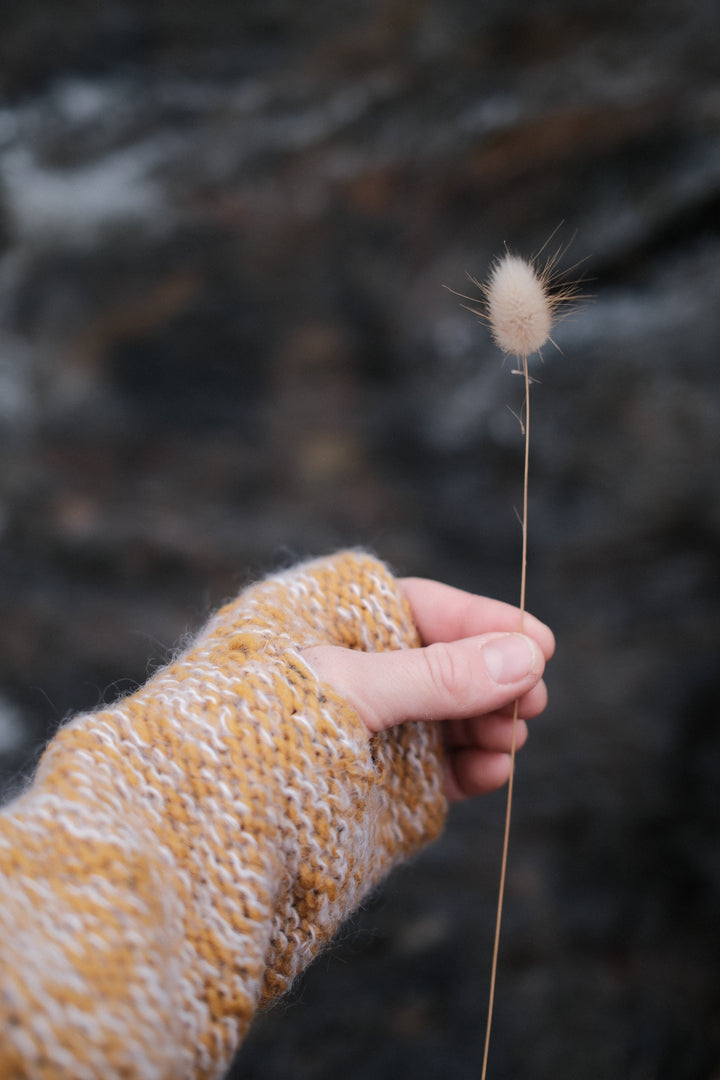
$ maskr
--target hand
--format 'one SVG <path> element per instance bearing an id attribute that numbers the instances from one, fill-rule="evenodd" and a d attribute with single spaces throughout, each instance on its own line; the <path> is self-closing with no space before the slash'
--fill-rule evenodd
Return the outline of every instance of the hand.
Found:
<path id="1" fill-rule="evenodd" d="M 303 656 L 314 672 L 352 705 L 371 734 L 400 723 L 417 720 L 442 720 L 446 753 L 445 791 L 451 802 L 497 789 L 509 779 L 514 702 L 519 701 L 515 748 L 520 748 L 527 739 L 527 721 L 542 712 L 548 701 L 542 676 L 545 665 L 554 652 L 554 638 L 549 628 L 527 613 L 522 619 L 523 633 L 518 633 L 522 616 L 516 607 L 424 579 L 405 579 L 400 582 L 424 644 L 422 648 L 368 654 L 335 646 L 317 646 L 304 651 Z"/>

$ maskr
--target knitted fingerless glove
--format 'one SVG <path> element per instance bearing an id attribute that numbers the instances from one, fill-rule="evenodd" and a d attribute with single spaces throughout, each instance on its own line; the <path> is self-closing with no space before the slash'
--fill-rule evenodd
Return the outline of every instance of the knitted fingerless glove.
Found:
<path id="1" fill-rule="evenodd" d="M 300 566 L 254 586 L 216 614 L 185 653 L 153 677 L 141 690 L 111 708 L 74 719 L 49 744 L 31 787 L 0 815 L 0 1074 L 7 1080 L 177 1080 L 223 1076 L 258 1006 L 282 992 L 391 866 L 439 834 L 444 818 L 438 727 L 427 723 L 407 724 L 370 738 L 353 709 L 311 673 L 299 650 L 324 643 L 375 652 L 419 645 L 409 611 L 386 567 L 364 554 L 351 552 Z"/>

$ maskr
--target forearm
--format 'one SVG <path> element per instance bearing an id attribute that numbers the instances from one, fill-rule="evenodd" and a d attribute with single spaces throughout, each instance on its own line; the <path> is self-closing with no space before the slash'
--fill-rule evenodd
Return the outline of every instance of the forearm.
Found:
<path id="1" fill-rule="evenodd" d="M 412 622 L 392 579 L 376 561 L 350 554 L 306 566 L 256 586 L 214 617 L 187 653 L 157 675 L 144 689 L 110 710 L 76 720 L 63 729 L 42 760 L 34 785 L 0 817 L 0 914 L 3 970 L 0 1014 L 10 1035 L 0 1055 L 7 1077 L 206 1077 L 222 1075 L 260 1002 L 281 993 L 391 865 L 439 832 L 444 812 L 436 730 L 431 725 L 408 725 L 369 740 L 354 711 L 310 673 L 299 654 L 307 646 L 328 643 L 375 651 L 417 644 Z"/>

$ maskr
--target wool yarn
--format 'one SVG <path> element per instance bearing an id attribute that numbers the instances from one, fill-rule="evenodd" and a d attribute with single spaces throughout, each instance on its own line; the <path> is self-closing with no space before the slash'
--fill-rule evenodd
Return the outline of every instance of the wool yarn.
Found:
<path id="1" fill-rule="evenodd" d="M 411 614 L 386 566 L 360 551 L 302 564 L 251 587 L 214 615 L 190 646 L 137 692 L 111 707 L 73 719 L 50 741 L 30 787 L 0 813 L 0 1074 L 7 1080 L 180 1080 L 223 1076 L 258 1007 L 280 995 L 392 866 L 437 836 L 446 812 L 437 724 L 407 724 L 370 738 L 353 709 L 311 672 L 299 652 L 323 643 L 376 652 L 419 645 Z"/>

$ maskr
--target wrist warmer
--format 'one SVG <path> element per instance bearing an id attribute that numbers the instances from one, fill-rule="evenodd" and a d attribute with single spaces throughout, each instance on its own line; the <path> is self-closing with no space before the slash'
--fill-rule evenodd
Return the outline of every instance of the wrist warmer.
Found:
<path id="1" fill-rule="evenodd" d="M 438 725 L 409 723 L 370 738 L 356 714 L 333 690 L 319 682 L 300 656 L 301 649 L 326 643 L 374 652 L 420 645 L 410 614 L 395 581 L 383 565 L 364 553 L 346 552 L 332 558 L 310 562 L 251 587 L 212 617 L 190 647 L 134 694 L 108 709 L 76 718 L 61 729 L 44 753 L 32 786 L 0 814 L 0 1072 L 6 1080 L 152 1080 L 223 1076 L 258 1006 L 282 993 L 389 869 L 439 834 L 445 815 Z"/>

